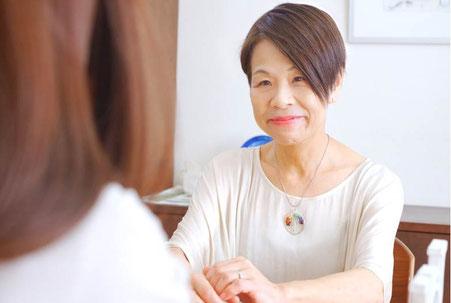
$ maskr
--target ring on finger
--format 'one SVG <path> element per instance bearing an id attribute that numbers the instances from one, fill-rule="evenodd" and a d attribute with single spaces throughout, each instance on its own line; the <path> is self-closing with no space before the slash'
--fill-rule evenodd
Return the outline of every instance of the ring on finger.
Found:
<path id="1" fill-rule="evenodd" d="M 238 272 L 238 279 L 244 279 L 244 275 L 239 271 Z"/>

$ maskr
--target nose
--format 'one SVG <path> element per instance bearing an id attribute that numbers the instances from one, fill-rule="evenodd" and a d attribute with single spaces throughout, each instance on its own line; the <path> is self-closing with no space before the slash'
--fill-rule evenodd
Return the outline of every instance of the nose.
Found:
<path id="1" fill-rule="evenodd" d="M 290 85 L 284 83 L 280 83 L 276 88 L 273 98 L 272 98 L 270 103 L 273 108 L 281 109 L 285 109 L 290 106 L 294 103 L 294 97 Z"/>

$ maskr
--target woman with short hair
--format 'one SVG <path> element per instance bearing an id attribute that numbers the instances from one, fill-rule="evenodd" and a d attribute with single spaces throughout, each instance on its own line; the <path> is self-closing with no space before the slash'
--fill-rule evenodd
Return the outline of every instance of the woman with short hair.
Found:
<path id="1" fill-rule="evenodd" d="M 263 15 L 251 28 L 242 47 L 241 64 L 250 84 L 250 95 L 255 119 L 259 127 L 274 140 L 264 146 L 222 153 L 211 161 L 205 170 L 185 216 L 169 243 L 173 251 L 187 260 L 194 270 L 193 285 L 200 301 L 215 302 L 220 300 L 253 302 L 390 302 L 394 240 L 403 205 L 403 190 L 399 178 L 388 169 L 359 154 L 328 135 L 325 130 L 327 107 L 338 99 L 345 69 L 345 47 L 338 29 L 329 15 L 313 6 L 287 3 L 278 6 Z"/>

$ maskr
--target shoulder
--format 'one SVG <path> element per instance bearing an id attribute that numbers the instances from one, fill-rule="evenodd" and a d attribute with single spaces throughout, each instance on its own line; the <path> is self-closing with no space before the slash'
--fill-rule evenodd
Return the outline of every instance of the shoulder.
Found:
<path id="1" fill-rule="evenodd" d="M 207 164 L 202 173 L 202 181 L 209 186 L 213 186 L 219 189 L 229 190 L 231 188 L 235 188 L 235 186 L 240 186 L 252 179 L 253 167 L 258 163 L 259 149 L 257 148 L 244 148 L 240 149 L 223 152 L 217 155 Z"/>
<path id="2" fill-rule="evenodd" d="M 404 204 L 404 193 L 401 179 L 392 171 L 384 165 L 376 163 L 369 159 L 367 159 L 360 168 L 361 170 L 358 175 L 356 192 L 362 199 L 363 206 L 376 209 L 386 209 L 397 214 L 401 212 Z"/>
<path id="3" fill-rule="evenodd" d="M 251 163 L 256 152 L 258 153 L 258 147 L 254 148 L 242 148 L 234 150 L 225 151 L 217 155 L 210 161 L 210 165 L 221 166 L 219 167 L 227 166 L 225 167 L 243 164 L 251 164 Z"/>
<path id="4" fill-rule="evenodd" d="M 362 163 L 361 171 L 359 175 L 360 181 L 365 184 L 369 187 L 376 188 L 382 188 L 390 185 L 394 185 L 398 186 L 402 189 L 402 184 L 401 180 L 394 172 L 384 165 L 377 163 L 370 159 L 366 159 L 364 163 Z"/>
<path id="5" fill-rule="evenodd" d="M 388 186 L 395 187 L 402 192 L 402 184 L 400 179 L 394 172 L 384 165 L 378 163 L 358 153 L 342 143 L 336 140 L 332 139 L 335 158 L 335 162 L 339 163 L 338 168 L 351 173 L 356 181 L 356 185 L 360 190 L 371 191 L 379 190 Z"/>
<path id="6" fill-rule="evenodd" d="M 128 236 L 137 237 L 147 235 L 150 239 L 154 238 L 157 241 L 163 241 L 165 237 L 159 221 L 141 200 L 135 190 L 125 188 L 121 185 L 117 183 L 110 183 L 105 186 L 99 195 L 96 204 L 86 219 L 86 224 L 92 227 L 103 227 L 112 229 L 121 234 L 127 234 L 133 230 Z"/>
<path id="7" fill-rule="evenodd" d="M 219 154 L 214 157 L 208 164 L 204 171 L 206 173 L 214 173 L 216 177 L 219 176 L 236 176 L 236 174 L 241 174 L 247 172 L 249 172 L 254 165 L 258 158 L 259 148 L 241 148 L 241 149 L 226 151 Z"/>
<path id="8" fill-rule="evenodd" d="M 162 302 L 169 298 L 181 300 L 186 297 L 187 274 L 181 264 L 170 254 L 165 245 L 167 238 L 158 219 L 142 202 L 135 190 L 125 188 L 116 182 L 106 185 L 99 196 L 95 207 L 86 219 L 83 233 L 91 240 L 80 244 L 92 254 L 88 261 L 95 270 L 91 275 L 99 277 L 108 277 L 107 285 L 118 283 L 123 289 L 112 291 L 110 295 L 130 295 L 130 299 L 135 297 L 133 293 L 140 292 L 148 293 L 143 297 L 152 298 L 160 298 Z M 180 294 L 171 294 L 171 283 L 180 287 Z"/>
<path id="9" fill-rule="evenodd" d="M 91 211 L 79 224 L 72 233 L 67 235 L 67 248 L 76 246 L 90 253 L 89 260 L 84 258 L 77 260 L 82 263 L 90 262 L 98 275 L 107 274 L 111 280 L 136 279 L 141 277 L 147 271 L 158 270 L 164 270 L 164 267 L 174 268 L 172 259 L 164 243 L 167 239 L 160 222 L 141 200 L 135 190 L 124 188 L 121 184 L 111 183 L 104 187 Z M 110 264 L 105 268 L 96 264 Z M 148 279 L 156 278 L 156 275 L 150 275 Z M 119 271 L 122 277 L 118 278 Z"/>
<path id="10" fill-rule="evenodd" d="M 83 219 L 70 231 L 58 240 L 17 260 L 10 268 L 14 274 L 30 284 L 45 296 L 52 296 L 53 299 L 69 297 L 68 302 L 90 301 L 87 298 L 102 297 L 111 302 L 118 302 L 126 298 L 134 302 L 154 301 L 163 302 L 170 302 L 169 297 L 175 302 L 186 302 L 189 297 L 188 290 L 188 277 L 182 265 L 170 255 L 164 244 L 165 236 L 158 219 L 143 204 L 134 190 L 124 188 L 116 183 L 110 183 L 102 189 L 93 207 Z M 173 284 L 178 285 L 180 293 L 173 293 Z M 47 288 L 46 284 L 51 286 L 48 291 L 40 291 Z M 61 272 L 65 273 L 65 278 L 61 280 Z M 110 287 L 118 284 L 122 287 Z M 97 286 L 92 288 L 93 283 Z"/>

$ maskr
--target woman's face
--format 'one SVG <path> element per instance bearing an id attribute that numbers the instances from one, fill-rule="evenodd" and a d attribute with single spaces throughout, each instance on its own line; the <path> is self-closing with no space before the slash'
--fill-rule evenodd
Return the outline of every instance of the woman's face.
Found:
<path id="1" fill-rule="evenodd" d="M 299 143 L 312 136 L 324 132 L 325 126 L 326 108 L 313 91 L 301 73 L 294 65 L 272 42 L 264 39 L 257 43 L 253 51 L 251 61 L 251 80 L 250 95 L 255 119 L 260 128 L 279 144 L 288 145 Z"/>

